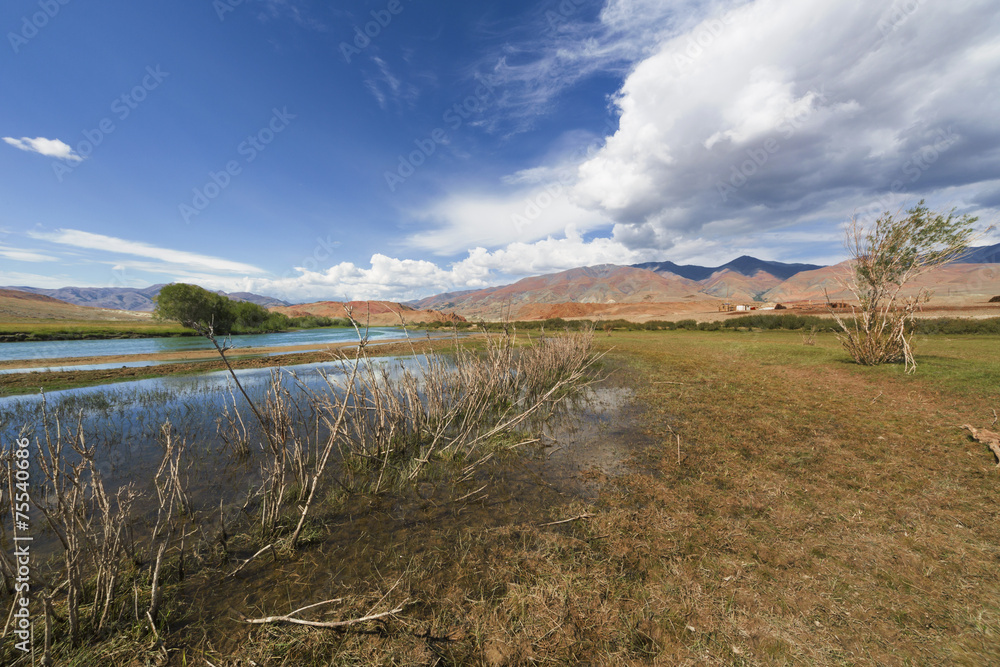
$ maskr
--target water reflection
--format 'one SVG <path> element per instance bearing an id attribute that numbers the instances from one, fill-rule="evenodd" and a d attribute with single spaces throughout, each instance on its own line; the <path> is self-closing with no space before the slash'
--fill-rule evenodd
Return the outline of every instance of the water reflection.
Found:
<path id="1" fill-rule="evenodd" d="M 46 341 L 0 343 L 0 361 L 35 360 L 161 353 L 213 349 L 212 343 L 200 336 L 184 337 L 98 340 Z M 357 341 L 357 334 L 353 328 L 324 328 L 278 333 L 231 336 L 230 340 L 234 348 L 316 345 L 317 349 L 322 345 Z M 369 330 L 370 341 L 381 341 L 404 337 L 403 329 L 395 327 L 374 327 Z"/>

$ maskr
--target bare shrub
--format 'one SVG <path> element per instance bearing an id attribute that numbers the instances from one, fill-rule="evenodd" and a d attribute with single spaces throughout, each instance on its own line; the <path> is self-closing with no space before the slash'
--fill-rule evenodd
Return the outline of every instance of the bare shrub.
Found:
<path id="1" fill-rule="evenodd" d="M 70 638 L 74 644 L 79 641 L 81 629 L 80 611 L 83 605 L 89 603 L 91 611 L 89 622 L 91 634 L 99 636 L 105 631 L 118 590 L 123 563 L 133 555 L 130 535 L 132 507 L 138 495 L 132 484 L 121 487 L 113 495 L 108 492 L 102 475 L 95 461 L 95 448 L 88 446 L 82 423 L 82 411 L 73 426 L 64 428 L 58 415 L 53 416 L 51 425 L 43 398 L 42 410 L 45 446 L 40 446 L 36 460 L 43 479 L 42 487 L 32 499 L 63 548 L 65 582 L 58 586 L 46 585 L 52 592 L 49 599 L 65 585 L 66 591 L 65 601 Z"/>
<path id="2" fill-rule="evenodd" d="M 839 337 L 847 351 L 858 364 L 869 365 L 903 362 L 908 373 L 914 371 L 916 364 L 912 351 L 911 336 L 908 327 L 916 310 L 930 299 L 931 292 L 924 287 L 904 297 L 904 287 L 918 276 L 958 258 L 968 247 L 975 236 L 972 226 L 978 219 L 967 215 L 956 217 L 953 210 L 946 214 L 931 212 L 922 200 L 904 216 L 883 213 L 868 230 L 855 216 L 847 229 L 845 244 L 852 261 L 851 274 L 841 284 L 855 296 L 858 306 L 852 306 L 850 316 L 838 314 L 828 298 L 828 308 L 842 330 Z"/>
<path id="3" fill-rule="evenodd" d="M 315 392 L 293 374 L 289 374 L 304 398 L 293 401 L 279 374 L 273 372 L 263 405 L 254 404 L 234 373 L 233 378 L 264 430 L 261 461 L 261 521 L 266 533 L 274 531 L 292 495 L 301 511 L 289 543 L 294 549 L 335 453 L 341 464 L 335 481 L 344 488 L 379 492 L 391 480 L 414 480 L 434 457 L 464 460 L 467 474 L 476 467 L 482 447 L 498 434 L 515 429 L 546 405 L 556 402 L 583 380 L 596 359 L 591 352 L 594 330 L 521 342 L 512 327 L 499 334 L 484 332 L 482 350 L 474 351 L 457 343 L 450 356 L 439 353 L 413 354 L 409 364 L 390 365 L 369 356 L 367 329 L 351 318 L 360 339 L 353 357 L 341 356 L 339 373 L 323 373 L 326 389 Z M 234 400 L 232 414 L 227 408 L 219 425 L 225 442 L 244 442 L 250 437 Z M 311 430 L 302 428 L 305 416 L 315 424 Z M 227 347 L 216 344 L 224 358 Z"/>

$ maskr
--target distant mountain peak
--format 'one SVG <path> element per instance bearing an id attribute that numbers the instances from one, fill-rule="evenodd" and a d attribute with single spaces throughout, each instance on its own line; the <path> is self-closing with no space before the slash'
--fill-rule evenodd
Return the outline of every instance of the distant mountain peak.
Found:
<path id="1" fill-rule="evenodd" d="M 815 270 L 822 267 L 818 265 L 799 263 L 787 263 L 764 260 L 747 255 L 742 255 L 727 263 L 716 267 L 708 267 L 696 265 L 679 265 L 670 261 L 658 262 L 650 262 L 634 265 L 634 267 L 651 270 L 661 274 L 670 273 L 695 281 L 702 281 L 710 278 L 721 270 L 727 269 L 747 277 L 754 277 L 757 273 L 762 271 L 780 280 L 786 280 L 794 275 L 803 271 Z"/>
<path id="2" fill-rule="evenodd" d="M 955 260 L 956 263 L 975 263 L 979 264 L 1000 263 L 1000 243 L 994 245 L 969 248 L 959 259 Z"/>

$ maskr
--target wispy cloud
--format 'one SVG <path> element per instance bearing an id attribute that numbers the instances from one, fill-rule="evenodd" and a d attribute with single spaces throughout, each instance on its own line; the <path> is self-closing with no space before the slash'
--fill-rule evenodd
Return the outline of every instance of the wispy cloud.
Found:
<path id="1" fill-rule="evenodd" d="M 25 137 L 18 139 L 10 137 L 3 137 L 3 141 L 12 146 L 24 151 L 37 153 L 49 157 L 53 157 L 69 161 L 79 162 L 84 158 L 75 153 L 71 146 L 58 139 L 49 139 L 42 137 L 31 138 Z"/>
<path id="2" fill-rule="evenodd" d="M 476 78 L 488 75 L 491 80 L 503 82 L 503 89 L 490 116 L 482 124 L 492 131 L 512 134 L 530 129 L 537 118 L 550 112 L 553 102 L 567 90 L 589 77 L 598 74 L 627 75 L 635 63 L 648 56 L 665 40 L 682 32 L 705 17 L 719 11 L 724 2 L 687 0 L 667 3 L 660 0 L 608 0 L 596 18 L 588 13 L 586 3 L 575 0 L 559 3 L 541 3 L 534 17 L 507 30 L 498 30 L 503 43 L 476 64 L 471 75 Z"/>
<path id="3" fill-rule="evenodd" d="M 10 247 L 0 244 L 0 256 L 14 261 L 33 262 L 42 262 L 59 261 L 56 257 L 40 253 L 35 251 Z"/>
<path id="4" fill-rule="evenodd" d="M 217 257 L 153 246 L 142 242 L 133 241 L 71 229 L 61 229 L 54 232 L 28 232 L 30 237 L 73 247 L 151 258 L 178 267 L 185 267 L 203 272 L 207 271 L 228 274 L 260 275 L 266 272 L 255 266 Z"/>
<path id="5" fill-rule="evenodd" d="M 371 58 L 379 70 L 377 75 L 368 75 L 364 83 L 382 109 L 386 109 L 388 100 L 396 102 L 411 102 L 417 98 L 419 94 L 418 88 L 412 84 L 404 82 L 392 72 L 387 62 L 381 57 L 375 56 Z"/>
<path id="6" fill-rule="evenodd" d="M 318 32 L 325 32 L 329 29 L 325 23 L 309 15 L 307 10 L 303 7 L 303 3 L 296 0 L 262 0 L 263 10 L 257 17 L 264 21 L 285 16 L 290 18 L 301 27 Z"/>

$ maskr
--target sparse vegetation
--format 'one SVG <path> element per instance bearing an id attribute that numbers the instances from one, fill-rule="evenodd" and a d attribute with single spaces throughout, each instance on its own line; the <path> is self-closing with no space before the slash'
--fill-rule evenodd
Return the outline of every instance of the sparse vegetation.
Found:
<path id="1" fill-rule="evenodd" d="M 58 641 L 54 651 L 70 664 L 140 663 L 237 665 L 418 664 L 520 664 L 528 662 L 623 664 L 888 664 L 991 664 L 1000 660 L 1000 585 L 995 576 L 997 477 L 992 453 L 960 429 L 966 423 L 989 428 L 1000 397 L 1000 336 L 928 337 L 919 376 L 906 375 L 899 366 L 867 367 L 853 364 L 832 334 L 818 331 L 811 346 L 801 345 L 801 332 L 716 331 L 623 332 L 594 342 L 609 349 L 615 381 L 631 387 L 641 409 L 634 418 L 644 431 L 634 472 L 609 482 L 594 502 L 548 494 L 539 506 L 513 495 L 508 477 L 516 462 L 497 453 L 486 476 L 455 487 L 447 480 L 466 466 L 443 457 L 414 485 L 396 482 L 370 494 L 385 459 L 369 453 L 344 477 L 350 492 L 333 483 L 304 530 L 304 546 L 294 553 L 264 549 L 273 541 L 237 521 L 241 502 L 221 515 L 193 507 L 208 541 L 172 542 L 160 565 L 159 642 L 145 619 L 158 549 L 139 541 L 139 559 L 118 574 L 121 590 L 107 617 L 120 619 L 101 638 L 90 638 L 92 617 L 104 614 L 88 579 L 78 608 L 82 640 L 76 648 Z M 282 625 L 247 625 L 229 608 L 280 615 L 326 598 L 342 598 L 329 616 L 311 609 L 300 616 L 321 619 L 353 618 L 405 608 L 350 633 Z M 64 603 L 54 599 L 56 637 L 68 626 Z M 532 496 L 549 491 L 526 462 Z M 286 497 L 291 511 L 299 490 L 292 483 Z M 115 402 L 95 407 L 115 414 Z"/>
<path id="2" fill-rule="evenodd" d="M 243 416 L 236 397 L 221 410 L 219 428 L 235 464 L 249 460 L 256 469 L 244 508 L 228 523 L 219 497 L 194 499 L 188 490 L 196 446 L 206 448 L 206 434 L 179 433 L 168 421 L 159 428 L 160 463 L 151 480 L 131 479 L 111 488 L 105 469 L 97 463 L 97 448 L 116 445 L 85 429 L 82 412 L 48 412 L 43 398 L 39 417 L 44 444 L 33 443 L 33 465 L 40 470 L 30 497 L 58 539 L 60 558 L 32 572 L 35 596 L 45 598 L 45 659 L 76 660 L 110 659 L 116 641 L 131 636 L 153 660 L 171 656 L 161 638 L 176 624 L 177 603 L 170 595 L 182 589 L 185 577 L 208 570 L 226 575 L 238 573 L 259 555 L 269 551 L 274 559 L 292 558 L 297 550 L 313 544 L 324 523 L 313 518 L 344 498 L 403 492 L 428 476 L 453 475 L 455 485 L 471 479 L 481 465 L 524 441 L 518 432 L 530 418 L 555 405 L 583 383 L 596 358 L 591 354 L 592 331 L 520 342 L 513 333 L 486 336 L 479 353 L 457 346 L 449 359 L 435 352 L 413 357 L 408 366 L 381 365 L 367 355 L 365 336 L 352 356 L 342 358 L 340 372 L 326 374 L 322 388 L 311 388 L 295 377 L 274 373 L 261 398 L 252 398 L 237 379 L 236 384 L 257 421 Z M 0 442 L 0 493 L 12 489 L 15 476 L 13 442 Z M 0 522 L 0 544 L 7 554 L 15 505 L 12 493 L 0 497 L 11 513 Z M 9 560 L 0 558 L 0 573 L 9 596 L 18 573 Z M 230 558 L 227 546 L 239 542 L 256 550 L 243 562 Z M 21 664 L 8 634 L 0 649 L 4 664 Z M 372 618 L 387 619 L 401 610 L 395 607 Z M 37 437 L 37 428 L 26 425 L 21 434 Z"/>
<path id="3" fill-rule="evenodd" d="M 834 308 L 829 309 L 841 329 L 843 345 L 858 364 L 869 365 L 903 362 L 908 372 L 914 371 L 916 365 L 911 346 L 911 333 L 908 329 L 916 309 L 930 299 L 930 292 L 922 288 L 913 295 L 904 297 L 902 293 L 905 286 L 918 276 L 961 256 L 974 237 L 973 225 L 978 218 L 966 215 L 955 217 L 954 209 L 946 214 L 931 212 L 922 200 L 902 217 L 886 212 L 879 217 L 871 228 L 865 230 L 856 216 L 847 230 L 846 246 L 853 264 L 851 275 L 843 284 L 857 299 L 859 306 L 850 316 L 838 314 Z"/>

